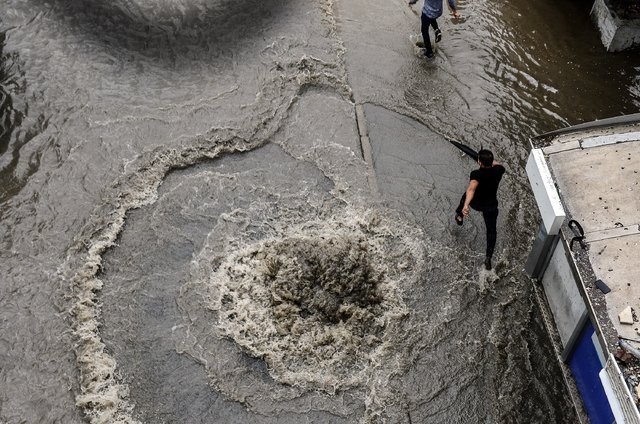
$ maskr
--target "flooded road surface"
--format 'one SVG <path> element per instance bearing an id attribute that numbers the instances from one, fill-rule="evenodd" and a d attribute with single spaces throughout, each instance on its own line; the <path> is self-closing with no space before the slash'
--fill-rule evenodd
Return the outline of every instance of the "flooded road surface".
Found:
<path id="1" fill-rule="evenodd" d="M 640 101 L 640 60 L 635 53 L 606 54 L 582 2 L 459 2 L 462 19 L 440 18 L 443 40 L 431 65 L 418 58 L 408 37 L 419 33 L 419 4 L 411 8 L 403 1 L 167 0 L 47 2 L 3 0 L 0 21 L 0 274 L 0 422 L 147 422 L 294 423 L 303 422 L 491 423 L 574 422 L 576 417 L 529 281 L 522 270 L 538 218 L 524 171 L 530 136 L 563 126 L 637 111 Z M 474 165 L 446 140 L 491 148 L 508 170 L 500 190 L 501 209 L 495 271 L 481 270 L 485 231 L 478 215 L 456 227 L 452 213 Z"/>

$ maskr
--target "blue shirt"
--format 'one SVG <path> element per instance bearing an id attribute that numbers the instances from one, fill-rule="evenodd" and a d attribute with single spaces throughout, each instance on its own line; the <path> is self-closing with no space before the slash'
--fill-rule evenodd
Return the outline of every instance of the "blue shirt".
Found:
<path id="1" fill-rule="evenodd" d="M 424 0 L 424 4 L 422 14 L 431 19 L 435 19 L 443 15 L 443 0 Z M 455 0 L 448 0 L 448 3 L 452 10 L 456 10 L 456 5 Z"/>

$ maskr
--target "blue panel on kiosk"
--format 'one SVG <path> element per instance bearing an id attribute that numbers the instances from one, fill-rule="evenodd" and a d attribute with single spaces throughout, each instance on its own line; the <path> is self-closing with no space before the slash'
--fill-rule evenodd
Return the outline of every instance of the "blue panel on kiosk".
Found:
<path id="1" fill-rule="evenodd" d="M 613 423 L 615 419 L 599 377 L 599 373 L 603 367 L 601 363 L 592 339 L 594 332 L 594 328 L 589 320 L 581 332 L 579 339 L 575 346 L 573 351 L 567 361 L 573 374 L 578 389 L 582 398 L 585 409 L 591 424 L 609 424 Z"/>

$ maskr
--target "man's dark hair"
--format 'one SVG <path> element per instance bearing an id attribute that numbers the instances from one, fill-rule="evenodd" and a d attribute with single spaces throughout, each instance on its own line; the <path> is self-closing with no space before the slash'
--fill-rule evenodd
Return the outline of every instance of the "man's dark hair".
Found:
<path id="1" fill-rule="evenodd" d="M 484 149 L 483 149 L 478 152 L 478 159 L 481 164 L 486 167 L 490 167 L 493 165 L 494 157 L 492 152 L 488 150 Z"/>

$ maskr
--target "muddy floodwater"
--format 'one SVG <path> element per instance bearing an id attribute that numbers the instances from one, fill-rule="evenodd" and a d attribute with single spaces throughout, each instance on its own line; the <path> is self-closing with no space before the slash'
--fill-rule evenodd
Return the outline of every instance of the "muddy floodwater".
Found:
<path id="1" fill-rule="evenodd" d="M 524 170 L 530 136 L 571 124 L 636 112 L 640 104 L 640 56 L 635 52 L 607 54 L 589 17 L 589 5 L 576 1 L 458 1 L 461 19 L 446 14 L 438 20 L 444 34 L 433 63 L 424 62 L 410 39 L 420 32 L 420 3 L 411 7 L 403 0 L 207 0 L 67 1 L 0 0 L 0 395 L 0 423 L 568 423 L 577 419 L 530 281 L 522 270 L 539 220 Z M 447 140 L 491 149 L 507 170 L 499 192 L 498 240 L 492 272 L 482 268 L 485 239 L 482 218 L 475 213 L 457 227 L 452 215 L 475 164 Z"/>

